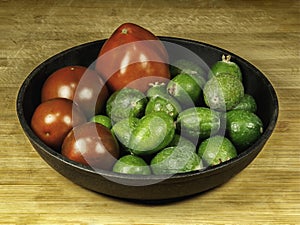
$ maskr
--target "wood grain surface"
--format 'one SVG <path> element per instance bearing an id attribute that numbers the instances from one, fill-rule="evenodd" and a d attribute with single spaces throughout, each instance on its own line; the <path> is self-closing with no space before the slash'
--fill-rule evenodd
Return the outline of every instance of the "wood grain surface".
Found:
<path id="1" fill-rule="evenodd" d="M 0 224 L 298 224 L 300 220 L 300 54 L 300 1 L 234 1 L 180 1 L 161 1 L 157 0 L 145 1 L 120 1 L 72 0 L 68 1 L 50 0 L 33 1 L 27 0 L 20 1 L 0 0 L 0 161 Z M 80 44 L 108 37 L 123 22 L 133 22 L 145 27 L 157 35 L 178 37 L 197 40 L 224 48 L 246 59 L 262 71 L 272 83 L 279 98 L 280 113 L 276 129 L 270 139 L 256 159 L 244 170 L 227 183 L 213 190 L 181 201 L 160 205 L 138 204 L 109 197 L 83 189 L 63 177 L 47 165 L 34 150 L 25 136 L 19 124 L 16 114 L 15 102 L 18 90 L 26 77 L 37 65 L 58 52 Z"/>

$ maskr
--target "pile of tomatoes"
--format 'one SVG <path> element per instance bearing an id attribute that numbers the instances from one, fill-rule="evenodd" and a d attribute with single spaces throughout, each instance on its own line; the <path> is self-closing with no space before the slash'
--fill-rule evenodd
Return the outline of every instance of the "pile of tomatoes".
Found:
<path id="1" fill-rule="evenodd" d="M 106 102 L 111 93 L 126 87 L 131 87 L 146 93 L 150 83 L 158 82 L 162 79 L 170 79 L 170 75 L 168 63 L 168 55 L 164 45 L 160 42 L 158 38 L 149 31 L 137 25 L 129 23 L 125 23 L 118 27 L 111 36 L 105 43 L 100 50 L 95 69 L 90 69 L 82 66 L 74 65 L 67 66 L 56 71 L 48 77 L 43 86 L 41 92 L 41 104 L 36 108 L 31 120 L 31 126 L 36 135 L 46 144 L 70 159 L 86 165 L 103 169 L 110 169 L 119 156 L 120 152 L 117 140 L 108 128 L 98 123 L 90 122 L 91 117 L 102 112 Z"/>

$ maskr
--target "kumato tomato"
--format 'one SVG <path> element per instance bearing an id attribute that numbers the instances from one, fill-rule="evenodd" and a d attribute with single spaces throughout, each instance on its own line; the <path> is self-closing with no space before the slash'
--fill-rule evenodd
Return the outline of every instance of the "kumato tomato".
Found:
<path id="1" fill-rule="evenodd" d="M 65 137 L 68 133 L 73 127 L 86 122 L 86 117 L 78 107 L 71 100 L 62 98 L 56 98 L 44 102 L 39 105 L 35 110 L 31 120 L 31 126 L 36 135 L 45 143 L 56 150 L 59 151 L 62 143 Z"/>
<path id="2" fill-rule="evenodd" d="M 149 31 L 135 24 L 129 23 L 125 23 L 118 27 L 103 45 L 99 53 L 99 56 L 96 62 L 96 70 L 104 77 L 105 81 L 107 80 L 109 88 L 113 91 L 119 90 L 125 87 L 135 88 L 143 92 L 147 91 L 150 83 L 159 82 L 161 78 L 165 78 L 170 79 L 170 73 L 168 63 L 168 54 L 162 42 L 153 34 Z"/>
<path id="3" fill-rule="evenodd" d="M 71 130 L 64 140 L 62 147 L 62 154 L 71 160 L 75 161 L 82 164 L 91 166 L 92 168 L 99 169 L 111 170 L 114 164 L 117 160 L 119 156 L 119 146 L 117 141 L 111 132 L 108 128 L 101 124 L 92 122 L 88 122 L 75 127 Z"/>
<path id="4" fill-rule="evenodd" d="M 88 118 L 92 117 L 96 114 L 100 113 L 108 97 L 108 90 L 99 74 L 95 71 L 82 66 L 66 66 L 56 71 L 49 76 L 45 82 L 42 88 L 41 94 L 41 98 L 42 102 L 50 99 L 57 98 L 66 98 L 74 101 L 78 105 Z"/>

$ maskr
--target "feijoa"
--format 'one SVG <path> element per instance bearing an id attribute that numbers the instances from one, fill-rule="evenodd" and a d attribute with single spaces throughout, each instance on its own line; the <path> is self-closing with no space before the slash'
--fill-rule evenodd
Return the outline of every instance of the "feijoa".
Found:
<path id="1" fill-rule="evenodd" d="M 172 174 L 188 172 L 200 169 L 203 167 L 199 157 L 198 156 L 196 152 L 192 151 L 185 151 L 184 149 L 175 147 L 169 147 L 164 149 L 157 153 L 157 155 L 151 160 L 151 164 L 150 165 L 152 170 L 154 174 Z"/>
<path id="2" fill-rule="evenodd" d="M 174 120 L 178 115 L 180 111 L 181 113 L 181 107 L 179 103 L 173 98 L 171 96 L 165 97 L 158 96 L 150 98 L 150 99 L 147 104 L 145 111 L 145 115 L 149 114 L 153 112 L 164 112 L 171 116 Z"/>
<path id="3" fill-rule="evenodd" d="M 175 133 L 173 140 L 169 143 L 168 147 L 177 147 L 185 149 L 187 152 L 187 150 L 194 151 L 195 153 L 196 149 L 196 145 L 197 143 L 194 144 L 192 141 L 180 135 L 176 134 Z"/>
<path id="4" fill-rule="evenodd" d="M 234 62 L 230 61 L 231 60 L 231 56 L 229 55 L 225 56 L 224 54 L 222 57 L 222 60 L 215 63 L 211 68 L 211 70 L 209 74 L 209 79 L 213 77 L 212 76 L 226 73 L 234 76 L 240 80 L 242 81 L 242 74 L 239 66 Z"/>
<path id="5" fill-rule="evenodd" d="M 181 132 L 182 135 L 185 135 L 194 138 L 206 138 L 218 132 L 220 127 L 220 118 L 218 113 L 205 107 L 192 107 L 194 108 L 189 108 L 183 111 L 179 114 L 176 122 L 177 126 L 177 127 Z"/>
<path id="6" fill-rule="evenodd" d="M 257 109 L 257 105 L 255 100 L 251 95 L 247 94 L 245 94 L 243 98 L 240 101 L 233 109 L 234 110 L 240 109 L 248 111 L 255 113 Z"/>
<path id="7" fill-rule="evenodd" d="M 133 117 L 130 117 L 123 119 L 114 124 L 112 128 L 112 131 L 117 138 L 118 140 L 121 144 L 123 148 L 123 149 L 128 151 L 130 138 L 131 138 L 133 130 L 136 128 L 140 120 L 137 118 Z"/>
<path id="8" fill-rule="evenodd" d="M 234 110 L 227 112 L 226 118 L 227 122 L 227 126 L 226 129 L 228 133 L 230 139 L 236 147 L 240 150 L 242 150 L 248 147 L 252 144 L 262 135 L 263 131 L 263 124 L 260 118 L 255 114 L 251 112 L 243 110 Z"/>
<path id="9" fill-rule="evenodd" d="M 160 83 L 156 82 L 158 83 L 151 84 L 149 89 L 147 91 L 147 97 L 150 98 L 156 97 L 158 96 L 163 97 L 168 96 L 168 94 L 166 88 L 167 87 L 166 83 Z"/>
<path id="10" fill-rule="evenodd" d="M 230 74 L 221 74 L 213 76 L 205 85 L 203 92 L 204 96 L 204 100 L 207 106 L 213 109 L 221 111 L 228 111 L 232 109 L 240 102 L 244 95 L 244 87 L 241 81 L 234 76 Z"/>
<path id="11" fill-rule="evenodd" d="M 133 154 L 140 155 L 149 155 L 154 153 L 162 149 L 168 145 L 172 140 L 174 136 L 175 132 L 175 127 L 173 119 L 171 116 L 164 112 L 155 112 L 146 115 L 142 118 L 141 118 L 137 126 L 133 131 L 128 146 L 131 150 Z"/>
<path id="12" fill-rule="evenodd" d="M 111 118 L 112 122 L 115 123 L 125 118 L 131 117 L 135 117 L 139 118 L 143 116 L 144 112 L 147 102 L 148 101 L 146 97 L 143 93 L 136 89 L 130 88 L 124 88 L 120 90 L 113 93 L 109 98 L 106 105 L 106 111 L 107 115 Z"/>
<path id="13" fill-rule="evenodd" d="M 199 147 L 198 152 L 199 157 L 203 159 L 209 165 L 216 165 L 231 159 L 237 156 L 237 152 L 235 147 L 228 138 L 222 136 L 216 135 L 205 140 L 201 143 Z"/>
<path id="14" fill-rule="evenodd" d="M 112 127 L 111 119 L 108 116 L 104 115 L 97 115 L 93 116 L 90 120 L 90 122 L 94 122 L 99 123 L 103 125 L 109 129 L 113 128 Z"/>
<path id="15" fill-rule="evenodd" d="M 114 172 L 127 174 L 144 175 L 149 175 L 151 174 L 151 170 L 149 166 L 143 159 L 137 156 L 133 155 L 126 155 L 122 157 L 114 164 L 113 169 Z"/>
<path id="16" fill-rule="evenodd" d="M 190 106 L 188 107 L 193 106 L 200 102 L 200 98 L 202 91 L 203 86 L 204 88 L 205 80 L 200 76 L 190 75 L 186 73 L 181 73 L 173 78 L 168 84 L 167 87 L 168 93 L 174 97 L 183 105 Z"/>

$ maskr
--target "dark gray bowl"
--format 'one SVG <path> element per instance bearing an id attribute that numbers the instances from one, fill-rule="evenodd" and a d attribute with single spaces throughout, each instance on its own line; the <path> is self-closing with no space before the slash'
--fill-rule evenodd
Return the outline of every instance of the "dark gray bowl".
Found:
<path id="1" fill-rule="evenodd" d="M 105 40 L 96 41 L 77 46 L 62 52 L 50 58 L 41 64 L 31 72 L 22 85 L 19 91 L 17 99 L 17 112 L 20 123 L 31 144 L 44 160 L 52 167 L 61 174 L 73 182 L 81 186 L 94 191 L 111 196 L 128 199 L 151 201 L 157 201 L 180 198 L 209 190 L 226 182 L 235 175 L 244 169 L 248 164 L 252 162 L 259 152 L 260 152 L 274 130 L 278 115 L 278 102 L 276 94 L 271 84 L 265 76 L 256 68 L 252 64 L 232 53 L 220 48 L 203 43 L 189 40 L 167 37 L 160 37 L 160 39 L 167 42 L 174 43 L 189 49 L 202 58 L 207 65 L 210 66 L 221 58 L 223 54 L 232 55 L 232 61 L 237 62 L 243 72 L 243 82 L 245 87 L 245 91 L 250 94 L 256 99 L 258 107 L 257 115 L 262 119 L 265 130 L 261 137 L 250 147 L 238 155 L 238 157 L 214 167 L 208 167 L 205 170 L 182 174 L 177 174 L 165 179 L 164 177 L 155 175 L 147 176 L 141 176 L 121 174 L 114 173 L 110 171 L 95 171 L 88 167 L 76 163 L 67 159 L 46 145 L 35 135 L 30 126 L 30 121 L 34 110 L 40 102 L 40 91 L 43 84 L 47 77 L 56 70 L 62 67 L 70 65 L 80 65 L 88 67 L 93 63 L 97 56 L 99 51 Z M 172 57 L 172 49 L 167 49 Z"/>

